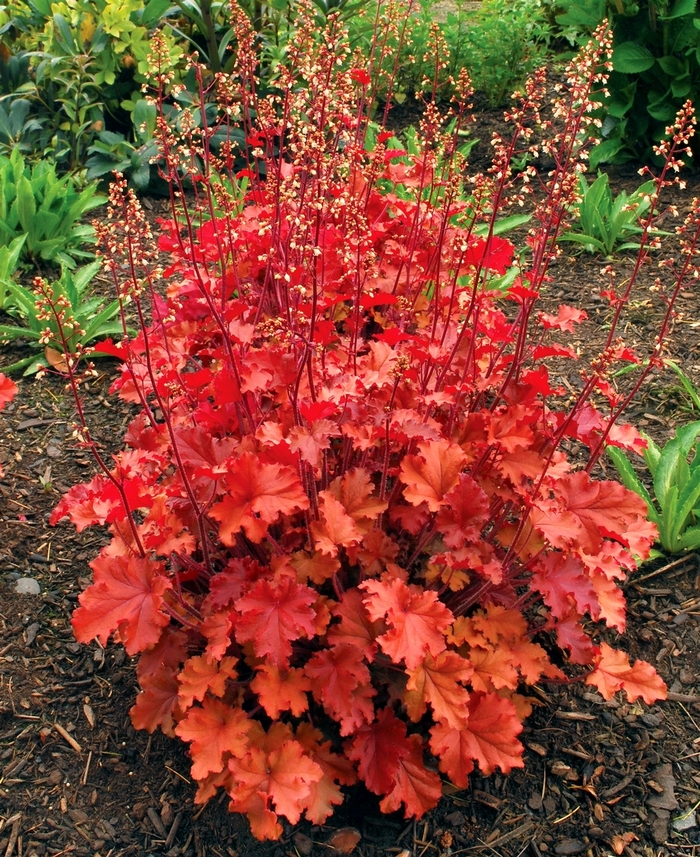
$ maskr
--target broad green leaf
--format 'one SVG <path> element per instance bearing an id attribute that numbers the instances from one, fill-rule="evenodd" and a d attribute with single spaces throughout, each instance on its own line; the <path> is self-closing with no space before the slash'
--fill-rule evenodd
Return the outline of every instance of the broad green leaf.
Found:
<path id="1" fill-rule="evenodd" d="M 74 312 L 79 302 L 79 292 L 76 286 L 72 275 L 70 271 L 64 269 L 59 280 L 53 284 L 53 291 L 56 298 L 63 295 L 67 298 Z"/>
<path id="2" fill-rule="evenodd" d="M 23 338 L 38 340 L 40 334 L 29 329 L 30 328 L 0 324 L 0 339 L 11 340 Z"/>
<path id="3" fill-rule="evenodd" d="M 676 0 L 676 2 L 668 15 L 662 16 L 658 16 L 663 20 L 669 20 L 690 15 L 695 13 L 697 4 L 696 0 Z"/>
<path id="4" fill-rule="evenodd" d="M 662 450 L 654 478 L 654 489 L 657 500 L 663 511 L 666 501 L 666 497 L 674 485 L 677 491 L 682 490 L 690 475 L 690 469 L 687 461 L 687 457 L 696 437 L 700 432 L 700 421 L 696 421 L 678 429 L 674 438 L 669 441 Z"/>
<path id="5" fill-rule="evenodd" d="M 644 46 L 634 41 L 628 41 L 620 44 L 614 48 L 612 60 L 614 70 L 626 74 L 634 74 L 645 71 L 652 67 L 655 63 L 655 59 L 651 52 Z"/>
<path id="6" fill-rule="evenodd" d="M 28 317 L 36 314 L 37 310 L 36 305 L 36 296 L 28 289 L 18 283 L 10 282 L 9 287 L 13 300 L 16 305 L 19 312 L 23 317 Z"/>
<path id="7" fill-rule="evenodd" d="M 497 235 L 503 234 L 527 223 L 531 219 L 531 215 L 512 215 L 496 221 L 493 227 L 492 234 Z M 474 234 L 480 237 L 484 237 L 488 234 L 489 224 L 480 224 L 474 230 Z"/>
<path id="8" fill-rule="evenodd" d="M 653 118 L 663 122 L 670 122 L 675 118 L 676 108 L 673 103 L 670 89 L 663 92 L 654 91 L 649 94 L 647 106 L 647 111 Z"/>
<path id="9" fill-rule="evenodd" d="M 672 536 L 678 508 L 678 485 L 672 484 L 666 493 L 664 502 L 661 506 L 661 515 L 658 525 L 660 541 L 665 550 L 671 553 L 675 553 L 677 549 L 676 543 Z"/>
<path id="10" fill-rule="evenodd" d="M 687 522 L 700 497 L 700 470 L 696 469 L 692 474 L 689 480 L 679 495 L 678 502 L 678 507 L 675 518 L 671 523 L 671 532 L 670 537 L 672 542 L 676 542 L 686 527 Z"/>
<path id="11" fill-rule="evenodd" d="M 671 360 L 665 360 L 665 366 L 675 372 L 679 379 L 681 384 L 693 403 L 694 407 L 700 410 L 700 393 L 681 369 Z"/>
<path id="12" fill-rule="evenodd" d="M 49 238 L 62 237 L 57 234 L 61 231 L 62 221 L 59 213 L 39 210 L 37 217 L 37 227 L 41 234 L 41 238 Z"/>
<path id="13" fill-rule="evenodd" d="M 79 269 L 73 276 L 73 280 L 77 294 L 82 295 L 87 285 L 95 276 L 100 270 L 102 266 L 102 262 L 99 258 L 92 263 Z"/>
<path id="14" fill-rule="evenodd" d="M 139 16 L 142 24 L 149 28 L 159 22 L 161 18 L 165 16 L 169 9 L 171 9 L 173 4 L 168 0 L 150 0 L 145 5 L 144 9 L 140 12 Z"/>
<path id="15" fill-rule="evenodd" d="M 22 250 L 26 240 L 26 234 L 13 239 L 9 246 L 3 247 L 0 251 L 3 255 L 0 264 L 0 274 L 4 273 L 7 278 L 16 270 Z"/>
<path id="16" fill-rule="evenodd" d="M 643 432 L 641 434 L 647 443 L 647 447 L 643 452 L 643 457 L 652 477 L 654 477 L 661 457 L 661 448 L 657 445 L 653 439 Z"/>
<path id="17" fill-rule="evenodd" d="M 112 304 L 98 317 L 86 330 L 86 334 L 83 342 L 88 343 L 98 338 L 102 339 L 112 336 L 121 336 L 125 332 L 121 322 L 110 322 L 109 319 L 114 317 L 115 313 L 112 309 Z M 99 325 L 97 319 L 100 318 Z M 115 308 L 118 312 L 119 307 Z"/>
<path id="18" fill-rule="evenodd" d="M 65 237 L 59 237 L 57 238 L 45 239 L 38 241 L 33 251 L 34 253 L 39 255 L 43 260 L 52 261 L 56 258 L 58 251 L 65 246 L 66 242 Z"/>
<path id="19" fill-rule="evenodd" d="M 664 72 L 668 75 L 674 77 L 680 77 L 687 73 L 687 62 L 683 63 L 680 59 L 674 56 L 665 56 L 657 59 L 657 61 Z"/>
<path id="20" fill-rule="evenodd" d="M 600 240 L 596 239 L 589 235 L 584 235 L 568 232 L 561 236 L 561 240 L 569 241 L 583 245 L 588 248 L 595 248 L 605 255 L 606 251 L 605 245 Z"/>
<path id="21" fill-rule="evenodd" d="M 53 20 L 55 31 L 57 41 L 63 50 L 72 55 L 76 54 L 78 51 L 71 28 L 64 16 L 58 13 L 53 15 Z"/>
<path id="22" fill-rule="evenodd" d="M 676 432 L 676 436 L 679 440 L 684 455 L 687 456 L 690 452 L 695 443 L 696 439 L 700 433 L 700 421 L 695 421 L 681 427 Z"/>
<path id="23" fill-rule="evenodd" d="M 624 148 L 624 142 L 620 139 L 614 138 L 610 138 L 604 140 L 593 148 L 589 154 L 589 164 L 592 169 L 596 169 L 600 164 L 610 162 L 615 162 L 616 157 Z"/>
<path id="24" fill-rule="evenodd" d="M 25 162 L 18 147 L 15 147 L 10 156 L 10 161 L 12 168 L 13 183 L 16 185 L 21 177 L 24 175 L 25 169 Z"/>
<path id="25" fill-rule="evenodd" d="M 687 528 L 678 540 L 678 551 L 692 551 L 700 549 L 700 525 Z"/>
<path id="26" fill-rule="evenodd" d="M 677 78 L 671 79 L 671 90 L 674 97 L 678 99 L 684 99 L 691 93 L 692 87 L 692 79 L 689 74 L 676 79 Z"/>
<path id="27" fill-rule="evenodd" d="M 66 205 L 73 195 L 68 192 L 68 177 L 63 181 L 47 181 L 43 200 L 41 208 L 48 211 L 53 205 L 56 200 L 61 200 L 61 208 L 67 207 Z"/>
<path id="28" fill-rule="evenodd" d="M 17 213 L 18 221 L 23 230 L 27 235 L 27 245 L 29 249 L 33 251 L 36 243 L 41 236 L 36 224 L 36 203 L 31 183 L 27 177 L 22 175 L 17 185 L 17 197 L 15 204 Z"/>
<path id="29" fill-rule="evenodd" d="M 131 180 L 136 189 L 143 191 L 147 189 L 150 182 L 150 178 L 151 174 L 150 165 L 147 164 L 140 167 L 132 173 Z"/>

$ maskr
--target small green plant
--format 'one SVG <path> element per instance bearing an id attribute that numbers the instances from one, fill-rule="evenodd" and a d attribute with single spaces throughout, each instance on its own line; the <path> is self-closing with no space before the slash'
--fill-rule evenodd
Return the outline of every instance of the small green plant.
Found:
<path id="1" fill-rule="evenodd" d="M 83 248 L 85 244 L 94 243 L 94 231 L 92 226 L 79 222 L 86 213 L 104 202 L 105 198 L 96 194 L 96 186 L 90 185 L 78 190 L 75 180 L 69 176 L 58 177 L 54 163 L 42 161 L 30 167 L 26 165 L 19 149 L 15 149 L 9 158 L 0 156 L 0 246 L 8 245 L 16 238 L 26 234 L 26 240 L 22 248 L 22 257 L 36 263 L 41 260 L 74 268 L 76 259 L 87 259 L 95 254 Z"/>
<path id="2" fill-rule="evenodd" d="M 98 259 L 74 272 L 64 268 L 59 279 L 51 283 L 39 277 L 35 281 L 35 292 L 17 283 L 8 282 L 7 287 L 9 295 L 5 311 L 17 320 L 19 324 L 0 324 L 0 340 L 28 340 L 32 346 L 44 349 L 44 355 L 33 354 L 4 368 L 6 372 L 24 370 L 25 375 L 32 374 L 49 364 L 53 352 L 63 355 L 66 342 L 79 354 L 94 340 L 123 334 L 123 325 L 117 319 L 120 309 L 119 301 L 115 300 L 107 304 L 103 296 L 89 296 L 88 287 L 102 266 L 102 261 Z M 61 324 L 55 319 L 61 317 Z M 49 311 L 53 306 L 57 311 Z"/>
<path id="3" fill-rule="evenodd" d="M 639 249 L 639 242 L 627 240 L 630 236 L 643 232 L 638 220 L 650 211 L 650 194 L 653 190 L 654 185 L 653 181 L 647 181 L 629 196 L 623 191 L 613 198 L 607 174 L 599 174 L 596 180 L 589 185 L 584 175 L 580 176 L 580 200 L 577 206 L 578 224 L 576 231 L 569 231 L 562 236 L 562 240 L 578 243 L 589 253 L 599 252 L 608 257 L 612 255 L 614 250 Z"/>
<path id="4" fill-rule="evenodd" d="M 661 449 L 649 436 L 643 435 L 648 444 L 643 456 L 653 480 L 653 496 L 636 473 L 625 453 L 616 447 L 608 447 L 607 451 L 625 486 L 639 495 L 647 503 L 649 519 L 657 526 L 659 533 L 659 542 L 664 550 L 671 554 L 681 553 L 700 549 L 700 438 L 700 421 L 695 421 L 678 429 L 672 439 Z"/>
<path id="5" fill-rule="evenodd" d="M 675 373 L 679 380 L 682 389 L 685 393 L 690 401 L 688 410 L 696 410 L 700 411 L 700 392 L 683 370 L 674 362 L 670 359 L 666 359 L 663 364 Z"/>
<path id="6" fill-rule="evenodd" d="M 111 131 L 103 131 L 88 149 L 87 170 L 88 179 L 101 178 L 114 172 L 122 173 L 133 187 L 139 191 L 146 191 L 157 177 L 157 171 L 153 163 L 158 155 L 158 146 L 153 136 L 156 123 L 156 107 L 145 99 L 140 99 L 135 104 L 132 116 L 134 128 L 134 143 L 130 142 L 123 134 Z"/>
<path id="7" fill-rule="evenodd" d="M 8 245 L 0 247 L 0 310 L 5 310 L 10 304 L 10 294 L 9 287 L 18 268 L 21 252 L 26 239 L 26 234 L 16 238 Z"/>

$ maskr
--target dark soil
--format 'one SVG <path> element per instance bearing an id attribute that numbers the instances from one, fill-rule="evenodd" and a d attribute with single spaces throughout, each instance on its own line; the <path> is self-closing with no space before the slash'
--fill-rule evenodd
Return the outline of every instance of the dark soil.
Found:
<path id="1" fill-rule="evenodd" d="M 509 776 L 472 777 L 468 791 L 448 790 L 436 810 L 417 823 L 379 814 L 376 798 L 356 788 L 326 827 L 288 826 L 281 842 L 260 844 L 251 837 L 245 820 L 228 812 L 225 797 L 194 807 L 188 760 L 183 743 L 133 730 L 128 713 L 135 696 L 134 667 L 120 647 L 76 644 L 69 619 L 103 538 L 97 530 L 77 533 L 67 523 L 52 529 L 46 519 L 63 490 L 92 476 L 92 463 L 71 440 L 72 405 L 58 377 L 40 381 L 22 380 L 19 397 L 0 414 L 0 457 L 6 472 L 0 483 L 0 857 L 121 857 L 126 854 L 177 857 L 274 857 L 352 853 L 357 857 L 447 857 L 464 854 L 540 857 L 550 855 L 665 857 L 700 854 L 700 831 L 694 810 L 700 806 L 700 555 L 658 560 L 641 568 L 628 584 L 629 624 L 624 639 L 600 632 L 632 655 L 652 662 L 669 685 L 669 700 L 651 707 L 604 699 L 583 685 L 544 685 L 530 690 L 534 712 L 524 732 L 525 767 Z M 585 254 L 562 257 L 554 267 L 549 299 L 586 308 L 590 320 L 578 331 L 576 344 L 590 354 L 603 338 L 608 306 L 596 297 L 603 259 Z M 627 417 L 664 443 L 676 424 L 696 418 L 671 373 L 652 377 Z M 92 431 L 106 449 L 116 448 L 130 415 L 107 394 L 113 367 L 103 362 L 104 373 L 83 391 Z M 670 350 L 691 379 L 700 383 L 700 302 L 696 292 L 683 294 Z M 640 292 L 625 333 L 630 342 L 651 345 L 661 311 Z M 473 155 L 477 163 L 487 157 L 486 143 L 501 120 L 489 114 L 474 127 L 481 142 Z M 630 168 L 612 172 L 615 189 L 636 187 L 641 179 Z M 19 595 L 13 590 L 21 576 L 39 581 L 40 595 Z M 692 187 L 674 200 L 683 208 L 700 182 L 691 176 Z"/>

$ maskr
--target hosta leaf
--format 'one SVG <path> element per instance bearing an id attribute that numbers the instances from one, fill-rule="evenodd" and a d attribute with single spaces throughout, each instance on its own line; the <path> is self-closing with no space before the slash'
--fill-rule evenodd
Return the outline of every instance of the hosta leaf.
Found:
<path id="1" fill-rule="evenodd" d="M 655 59 L 652 53 L 644 46 L 638 42 L 628 41 L 620 44 L 615 47 L 612 58 L 614 70 L 620 72 L 627 74 L 634 74 L 645 71 L 652 67 L 655 63 Z"/>

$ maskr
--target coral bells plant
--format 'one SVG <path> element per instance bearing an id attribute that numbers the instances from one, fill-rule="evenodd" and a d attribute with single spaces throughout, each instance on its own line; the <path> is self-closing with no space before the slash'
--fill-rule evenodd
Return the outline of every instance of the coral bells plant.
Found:
<path id="1" fill-rule="evenodd" d="M 545 119 L 542 74 L 535 76 L 511 112 L 513 140 L 496 139 L 493 170 L 468 181 L 455 144 L 467 116 L 468 80 L 461 78 L 451 117 L 440 117 L 429 101 L 420 130 L 421 152 L 408 157 L 380 127 L 371 148 L 364 104 L 373 69 L 349 54 L 332 18 L 322 37 L 302 26 L 277 90 L 264 98 L 257 93 L 252 33 L 234 6 L 238 59 L 234 74 L 201 87 L 201 98 L 220 100 L 219 125 L 203 129 L 184 112 L 176 138 L 172 123 L 161 122 L 161 165 L 172 189 L 172 219 L 164 224 L 158 247 L 172 258 L 165 273 L 156 268 L 154 240 L 136 199 L 119 178 L 112 187 L 108 222 L 99 226 L 102 253 L 125 311 L 142 326 L 138 336 L 100 345 L 123 361 L 113 389 L 138 410 L 113 461 L 106 461 L 81 420 L 78 437 L 95 454 L 101 471 L 89 482 L 71 489 L 52 514 L 54 523 L 67 515 L 76 527 L 108 526 L 112 539 L 91 564 L 94 577 L 72 619 L 78 641 L 117 639 L 137 661 L 140 689 L 131 713 L 134 726 L 187 741 L 200 804 L 223 788 L 259 839 L 280 837 L 282 819 L 323 823 L 343 799 L 341 788 L 359 781 L 381 798 L 381 810 L 418 817 L 437 804 L 445 778 L 462 788 L 477 765 L 483 774 L 523 766 L 519 734 L 530 709 L 527 688 L 542 681 L 586 681 L 608 699 L 618 691 L 651 704 L 666 691 L 651 665 L 629 659 L 597 638 L 601 625 L 624 631 L 625 605 L 621 582 L 649 552 L 656 533 L 640 497 L 594 469 L 606 444 L 640 451 L 645 441 L 618 416 L 660 354 L 676 291 L 694 272 L 697 218 L 685 227 L 684 264 L 665 299 L 668 313 L 649 362 L 616 338 L 633 283 L 604 285 L 614 311 L 606 351 L 583 369 L 580 390 L 573 398 L 554 381 L 550 368 L 577 357 L 556 335 L 570 333 L 586 314 L 568 305 L 546 314 L 536 307 L 575 196 L 589 138 L 591 107 L 610 52 L 610 35 L 602 28 L 573 66 Z M 502 285 L 516 258 L 514 245 L 498 235 L 498 220 L 519 204 L 531 204 L 534 216 L 515 278 Z M 694 124 L 688 107 L 670 133 L 650 212 L 685 150 Z M 613 387 L 609 371 L 620 361 L 639 362 L 639 375 L 624 395 Z M 546 175 L 513 176 L 510 164 L 528 150 L 547 162 Z M 212 153 L 209 135 L 243 127 L 245 143 Z M 651 215 L 643 225 L 639 268 L 654 244 Z M 79 366 L 68 354 L 68 380 L 77 390 Z M 169 96 L 169 80 L 160 76 L 157 105 Z"/>

